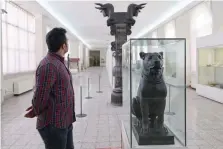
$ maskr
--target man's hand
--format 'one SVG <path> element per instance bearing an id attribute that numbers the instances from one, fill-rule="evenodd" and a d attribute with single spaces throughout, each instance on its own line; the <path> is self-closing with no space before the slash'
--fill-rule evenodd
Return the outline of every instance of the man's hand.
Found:
<path id="1" fill-rule="evenodd" d="M 24 116 L 24 117 L 29 118 L 33 118 L 37 115 L 33 112 L 35 111 L 33 110 L 32 106 L 29 107 L 25 110 L 28 111 Z"/>

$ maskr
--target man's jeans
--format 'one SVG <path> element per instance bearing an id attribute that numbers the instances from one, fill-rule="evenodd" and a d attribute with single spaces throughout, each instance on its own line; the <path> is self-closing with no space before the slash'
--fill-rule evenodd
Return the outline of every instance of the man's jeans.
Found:
<path id="1" fill-rule="evenodd" d="M 73 135 L 72 131 L 73 129 L 73 125 L 71 124 L 68 128 L 62 129 L 56 128 L 52 125 L 49 125 L 43 128 L 38 130 L 43 140 L 45 145 L 45 149 L 74 149 L 73 139 Z"/>

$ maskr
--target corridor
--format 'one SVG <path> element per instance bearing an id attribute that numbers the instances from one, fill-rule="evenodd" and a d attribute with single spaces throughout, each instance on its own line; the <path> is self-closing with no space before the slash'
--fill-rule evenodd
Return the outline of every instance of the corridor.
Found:
<path id="1" fill-rule="evenodd" d="M 76 108 L 76 113 L 80 114 L 80 95 L 79 90 L 80 86 L 83 86 L 83 113 L 87 114 L 87 117 L 83 118 L 78 118 L 76 123 L 74 123 L 74 129 L 73 133 L 74 135 L 75 149 L 84 149 L 113 148 L 111 149 L 121 148 L 121 121 L 129 121 L 129 108 L 128 101 L 125 100 L 123 107 L 115 107 L 110 104 L 110 98 L 111 88 L 109 84 L 106 69 L 103 67 L 96 67 L 94 68 L 90 68 L 80 73 L 74 75 L 73 79 L 75 86 Z M 187 111 L 188 120 L 187 127 L 187 131 L 188 147 L 191 149 L 223 149 L 223 130 L 223 110 L 222 105 L 207 99 L 197 96 L 193 90 L 188 90 L 187 93 L 188 94 L 187 99 L 188 106 Z M 2 105 L 2 149 L 44 149 L 43 143 L 40 138 L 40 137 L 35 128 L 35 119 L 27 119 L 23 117 L 25 109 L 30 105 L 33 92 L 29 92 L 21 96 L 12 98 L 5 101 Z M 85 99 L 87 96 L 87 83 L 89 77 L 90 79 L 90 95 L 93 99 Z M 101 91 L 104 91 L 101 94 L 97 93 L 98 89 L 98 78 L 101 73 Z"/>

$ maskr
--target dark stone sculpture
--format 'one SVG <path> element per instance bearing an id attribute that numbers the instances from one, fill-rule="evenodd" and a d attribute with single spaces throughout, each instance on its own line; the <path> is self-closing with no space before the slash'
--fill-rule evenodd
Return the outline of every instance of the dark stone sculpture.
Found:
<path id="1" fill-rule="evenodd" d="M 134 4 L 130 4 L 128 7 L 127 12 L 114 12 L 114 8 L 112 4 L 106 3 L 108 4 L 104 4 L 96 3 L 97 6 L 99 6 L 95 8 L 98 9 L 102 12 L 104 17 L 108 17 L 107 24 L 110 28 L 110 34 L 115 37 L 115 41 L 111 43 L 111 50 L 114 51 L 113 55 L 115 58 L 115 65 L 112 72 L 114 77 L 115 77 L 115 87 L 111 95 L 111 103 L 117 105 L 122 105 L 123 100 L 122 99 L 122 46 L 127 40 L 127 35 L 131 35 L 131 28 L 135 23 L 134 17 L 138 16 L 138 14 L 143 7 L 144 9 L 145 3 L 140 5 Z"/>
<path id="2" fill-rule="evenodd" d="M 157 53 L 148 53 L 140 52 L 140 56 L 143 61 L 143 65 L 142 74 L 138 90 L 137 95 L 133 100 L 132 107 L 132 113 L 136 116 L 137 120 L 137 124 L 133 126 L 134 133 L 139 145 L 157 145 L 174 144 L 174 137 L 170 131 L 164 126 L 164 112 L 166 104 L 167 89 L 165 82 L 163 78 L 163 52 Z"/>

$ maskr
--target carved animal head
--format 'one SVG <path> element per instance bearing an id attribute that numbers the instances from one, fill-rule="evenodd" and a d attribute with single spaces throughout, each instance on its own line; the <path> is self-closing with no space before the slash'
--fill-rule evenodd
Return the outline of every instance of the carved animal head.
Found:
<path id="1" fill-rule="evenodd" d="M 100 7 L 94 7 L 97 9 L 101 10 L 101 12 L 102 12 L 104 17 L 110 17 L 113 12 L 114 14 L 114 9 L 113 5 L 109 3 L 104 4 L 98 3 L 96 3 L 94 4 Z"/>
<path id="2" fill-rule="evenodd" d="M 143 68 L 144 74 L 149 75 L 157 75 L 162 74 L 163 68 L 163 52 L 159 52 L 159 53 L 156 52 L 152 53 L 148 53 L 140 52 L 139 54 L 141 59 L 143 60 Z"/>
<path id="3" fill-rule="evenodd" d="M 131 17 L 135 16 L 136 18 L 138 15 L 138 14 L 142 8 L 143 9 L 145 7 L 146 3 L 142 3 L 144 4 L 138 4 L 140 5 L 134 4 L 130 4 L 128 7 L 128 13 L 131 13 Z"/>

